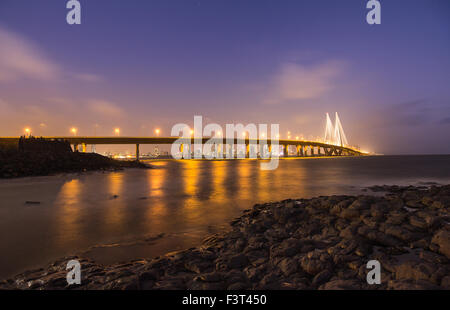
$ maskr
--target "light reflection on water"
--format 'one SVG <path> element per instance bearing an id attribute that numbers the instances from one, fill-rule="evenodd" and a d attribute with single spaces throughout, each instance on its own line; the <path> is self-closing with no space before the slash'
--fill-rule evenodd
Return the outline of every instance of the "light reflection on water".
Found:
<path id="1" fill-rule="evenodd" d="M 207 234 L 226 228 L 229 221 L 240 215 L 243 209 L 251 208 L 254 203 L 321 195 L 361 193 L 361 187 L 377 184 L 416 184 L 420 181 L 436 181 L 442 183 L 450 183 L 450 156 L 393 156 L 383 157 L 316 159 L 281 159 L 279 168 L 273 171 L 264 171 L 259 169 L 260 160 L 212 161 L 152 161 L 153 169 L 144 170 L 136 169 L 104 173 L 98 172 L 0 181 L 0 278 L 10 276 L 29 268 L 38 267 L 60 257 L 81 253 L 97 245 L 123 244 L 119 246 L 94 248 L 84 254 L 106 263 L 142 257 L 150 258 L 169 251 L 194 246 Z M 164 232 L 164 238 L 154 241 L 145 239 Z M 40 205 L 26 205 L 24 201 L 41 201 Z"/>

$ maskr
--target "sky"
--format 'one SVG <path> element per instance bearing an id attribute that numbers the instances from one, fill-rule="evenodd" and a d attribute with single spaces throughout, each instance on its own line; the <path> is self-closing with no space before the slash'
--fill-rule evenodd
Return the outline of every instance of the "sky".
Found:
<path id="1" fill-rule="evenodd" d="M 70 128 L 78 127 L 78 135 L 114 135 L 114 127 L 120 127 L 122 136 L 153 136 L 155 128 L 161 128 L 161 136 L 170 136 L 170 129 L 177 123 L 193 124 L 193 115 L 202 115 L 205 123 L 231 123 L 280 124 L 281 137 L 288 133 L 308 138 L 324 137 L 325 114 L 338 112 L 349 143 L 370 151 L 385 154 L 450 154 L 450 0 L 381 0 L 381 25 L 369 25 L 366 21 L 366 0 L 327 1 L 307 0 L 283 0 L 277 1 L 255 0 L 81 0 L 81 25 L 69 25 L 66 21 L 66 0 L 0 0 L 0 136 L 15 136 L 23 134 L 24 127 L 31 127 L 34 135 L 70 135 Z"/>

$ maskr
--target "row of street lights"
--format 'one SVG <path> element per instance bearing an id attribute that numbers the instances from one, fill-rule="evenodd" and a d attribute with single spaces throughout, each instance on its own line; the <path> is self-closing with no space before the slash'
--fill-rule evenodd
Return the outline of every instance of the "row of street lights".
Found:
<path id="1" fill-rule="evenodd" d="M 78 131 L 77 127 L 71 127 L 70 132 L 75 136 L 77 135 Z M 31 128 L 27 127 L 24 130 L 26 136 L 31 136 Z M 120 136 L 120 132 L 121 132 L 120 128 L 115 127 L 117 128 L 114 128 L 114 133 L 116 136 Z M 156 128 L 154 132 L 158 137 L 162 131 L 158 128 Z M 291 139 L 291 133 L 289 130 L 287 133 L 287 139 Z M 218 136 L 222 136 L 222 134 L 220 131 L 215 134 Z M 190 130 L 191 137 L 194 133 L 194 130 Z M 242 134 L 244 138 L 248 135 L 245 132 Z M 265 137 L 265 133 L 261 133 L 261 138 Z M 295 140 L 299 140 L 300 138 L 301 137 L 297 136 L 296 135 Z M 280 136 L 278 133 L 277 138 L 280 138 Z"/>

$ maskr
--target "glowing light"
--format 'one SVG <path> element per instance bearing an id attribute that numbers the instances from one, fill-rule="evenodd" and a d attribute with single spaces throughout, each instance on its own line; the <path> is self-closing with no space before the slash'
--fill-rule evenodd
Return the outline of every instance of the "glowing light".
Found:
<path id="1" fill-rule="evenodd" d="M 71 127 L 71 132 L 75 137 L 77 133 L 77 128 L 73 127 L 72 129 Z"/>
<path id="2" fill-rule="evenodd" d="M 160 129 L 155 129 L 156 136 L 157 134 L 159 137 L 160 132 Z"/>
<path id="3" fill-rule="evenodd" d="M 297 135 L 295 139 L 298 140 L 299 140 L 299 137 Z"/>
<path id="4" fill-rule="evenodd" d="M 194 130 L 191 129 L 190 132 L 191 136 L 192 135 L 194 134 Z"/>
<path id="5" fill-rule="evenodd" d="M 222 136 L 222 134 L 219 130 L 219 132 L 217 132 L 217 136 L 220 136 L 218 137 Z"/>
<path id="6" fill-rule="evenodd" d="M 114 132 L 117 136 L 120 135 L 120 128 L 116 128 L 115 127 Z"/>
<path id="7" fill-rule="evenodd" d="M 31 135 L 31 129 L 27 127 L 27 128 L 24 129 L 25 134 L 27 135 Z"/>

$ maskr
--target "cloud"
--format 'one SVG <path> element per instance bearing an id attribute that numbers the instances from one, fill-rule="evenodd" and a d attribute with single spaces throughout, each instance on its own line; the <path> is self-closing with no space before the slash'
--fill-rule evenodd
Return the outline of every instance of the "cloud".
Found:
<path id="1" fill-rule="evenodd" d="M 110 117 L 119 117 L 124 115 L 125 114 L 123 110 L 115 104 L 115 103 L 104 100 L 94 99 L 92 99 L 87 101 L 88 106 L 90 111 L 97 113 L 103 116 Z"/>
<path id="2" fill-rule="evenodd" d="M 28 78 L 40 80 L 49 80 L 53 79 L 58 75 L 60 70 L 58 65 L 54 64 L 45 57 L 38 48 L 18 35 L 8 31 L 0 27 L 0 81 L 12 81 L 24 78 Z"/>
<path id="3" fill-rule="evenodd" d="M 428 106 L 429 103 L 428 100 L 422 98 L 397 104 L 394 104 L 389 107 L 386 112 L 386 119 L 398 126 L 411 126 L 415 127 L 426 123 L 430 120 L 431 116 L 431 110 Z"/>
<path id="4" fill-rule="evenodd" d="M 288 63 L 284 65 L 274 79 L 269 96 L 265 103 L 278 103 L 296 100 L 306 100 L 319 98 L 329 91 L 333 88 L 333 81 L 343 70 L 343 64 L 338 62 L 333 61 L 313 66 L 305 66 L 293 63 Z"/>
<path id="5" fill-rule="evenodd" d="M 69 70 L 63 70 L 61 66 L 47 58 L 41 50 L 31 42 L 23 37 L 17 34 L 0 27 L 0 82 L 16 81 L 25 78 L 44 81 L 55 81 L 64 78 L 76 79 L 85 82 L 99 82 L 104 79 L 98 75 L 90 73 L 74 73 L 62 74 L 63 71 L 67 72 Z"/>

